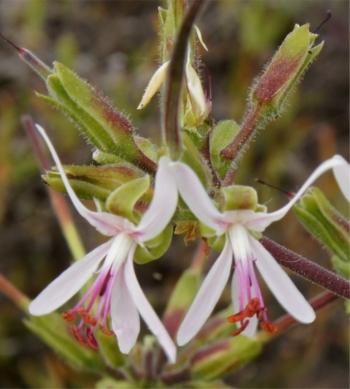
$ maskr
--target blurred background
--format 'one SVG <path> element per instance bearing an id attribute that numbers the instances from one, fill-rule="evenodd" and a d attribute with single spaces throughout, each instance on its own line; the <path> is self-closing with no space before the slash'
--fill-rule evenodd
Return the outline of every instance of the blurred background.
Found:
<path id="1" fill-rule="evenodd" d="M 348 158 L 348 71 L 349 29 L 347 0 L 261 0 L 255 1 L 220 0 L 211 2 L 198 23 L 209 50 L 203 57 L 203 69 L 212 77 L 213 115 L 216 119 L 233 118 L 240 121 L 244 112 L 249 87 L 285 36 L 296 23 L 310 22 L 312 32 L 325 17 L 327 9 L 331 9 L 333 17 L 319 32 L 326 45 L 316 62 L 312 65 L 283 115 L 260 134 L 245 155 L 238 179 L 239 183 L 254 184 L 257 177 L 293 192 L 319 162 L 337 152 Z M 144 88 L 158 64 L 157 27 L 157 7 L 162 3 L 154 0 L 94 1 L 72 0 L 0 0 L 0 31 L 19 45 L 31 50 L 47 63 L 58 59 L 102 90 L 121 111 L 127 114 L 142 135 L 149 136 L 159 145 L 159 105 L 155 99 L 143 112 L 136 110 Z M 67 163 L 90 163 L 92 151 L 67 120 L 35 97 L 35 91 L 45 92 L 45 86 L 4 42 L 0 42 L 0 271 L 31 299 L 70 263 L 71 257 L 51 208 L 45 186 L 41 180 L 37 163 L 20 123 L 21 114 L 29 113 L 48 129 L 63 161 Z M 308 326 L 296 326 L 269 343 L 256 361 L 227 377 L 226 382 L 235 387 L 296 388 L 344 388 L 348 386 L 348 333 L 343 301 L 336 301 L 319 312 L 315 323 Z M 21 312 L 0 294 L 0 387 L 92 387 L 96 377 L 76 372 L 65 365 L 39 340 L 23 326 Z M 157 312 L 162 312 L 174 283 L 191 259 L 196 244 L 185 246 L 182 239 L 176 238 L 169 253 L 162 259 L 143 268 L 138 276 Z M 327 267 L 331 267 L 327 254 L 296 221 L 295 215 L 291 214 L 282 223 L 270 227 L 268 235 L 281 243 Z M 319 181 L 319 185 L 340 210 L 346 211 L 346 205 L 339 194 L 332 177 L 329 173 Z M 281 193 L 258 185 L 260 201 L 273 208 L 286 201 Z M 86 248 L 93 248 L 99 238 L 96 232 L 74 215 Z M 320 292 L 319 288 L 293 276 L 297 285 L 310 298 Z M 283 312 L 267 291 L 266 298 L 271 318 L 276 318 Z M 228 289 L 222 301 L 222 306 L 230 301 Z"/>

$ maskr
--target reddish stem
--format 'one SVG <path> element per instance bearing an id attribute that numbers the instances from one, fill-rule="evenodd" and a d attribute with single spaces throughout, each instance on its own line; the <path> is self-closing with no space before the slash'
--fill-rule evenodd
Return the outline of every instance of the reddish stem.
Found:
<path id="1" fill-rule="evenodd" d="M 318 285 L 343 298 L 350 299 L 350 282 L 338 275 L 310 260 L 292 251 L 265 237 L 263 237 L 260 241 L 263 245 L 273 256 L 279 263 L 308 280 Z"/>
<path id="2" fill-rule="evenodd" d="M 0 275 L 0 291 L 19 307 L 22 309 L 25 308 L 29 301 L 29 299 L 19 290 L 8 280 L 1 274 Z"/>

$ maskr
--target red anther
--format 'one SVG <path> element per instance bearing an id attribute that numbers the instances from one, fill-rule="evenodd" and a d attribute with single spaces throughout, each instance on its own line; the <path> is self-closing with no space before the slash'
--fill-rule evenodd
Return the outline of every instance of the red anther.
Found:
<path id="1" fill-rule="evenodd" d="M 245 310 L 243 310 L 239 312 L 228 317 L 227 316 L 227 321 L 231 323 L 234 323 L 238 322 L 243 321 L 246 317 L 247 316 Z"/>
<path id="2" fill-rule="evenodd" d="M 243 310 L 245 311 L 247 316 L 252 317 L 253 315 L 258 313 L 261 309 L 260 302 L 258 298 L 252 298 L 248 303 L 245 309 Z"/>
<path id="3" fill-rule="evenodd" d="M 62 317 L 65 321 L 69 321 L 70 322 L 75 320 L 76 318 L 76 313 L 72 311 L 67 311 L 62 313 Z"/>
<path id="4" fill-rule="evenodd" d="M 278 326 L 277 326 L 272 323 L 268 321 L 261 321 L 260 323 L 260 327 L 265 331 L 271 333 L 276 333 L 278 329 Z"/>
<path id="5" fill-rule="evenodd" d="M 84 337 L 82 335 L 80 330 L 76 326 L 72 326 L 71 328 L 71 332 L 74 337 L 80 344 L 85 345 L 86 343 Z"/>
<path id="6" fill-rule="evenodd" d="M 238 335 L 245 330 L 249 323 L 249 320 L 245 320 L 245 321 L 241 323 L 241 327 L 238 328 L 231 333 L 233 337 Z"/>
<path id="7" fill-rule="evenodd" d="M 78 313 L 82 316 L 86 315 L 87 313 L 88 315 L 88 311 L 83 307 L 79 307 L 77 310 Z"/>
<path id="8" fill-rule="evenodd" d="M 106 326 L 100 326 L 100 330 L 107 336 L 111 336 L 115 334 Z"/>
<path id="9" fill-rule="evenodd" d="M 89 328 L 87 328 L 86 331 L 86 345 L 95 350 L 98 350 L 98 344 L 94 335 L 91 329 Z"/>
<path id="10" fill-rule="evenodd" d="M 97 323 L 97 319 L 91 315 L 87 313 L 83 313 L 85 314 L 82 314 L 82 319 L 84 323 L 90 325 L 95 326 Z"/>

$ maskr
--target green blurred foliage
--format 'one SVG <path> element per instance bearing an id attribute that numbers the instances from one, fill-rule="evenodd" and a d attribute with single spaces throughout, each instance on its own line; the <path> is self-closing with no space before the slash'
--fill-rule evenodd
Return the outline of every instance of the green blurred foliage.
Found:
<path id="1" fill-rule="evenodd" d="M 233 119 L 241 123 L 250 86 L 294 23 L 310 22 L 312 32 L 324 17 L 325 11 L 331 3 L 333 18 L 319 33 L 326 47 L 307 75 L 281 118 L 268 126 L 244 155 L 236 183 L 254 186 L 256 177 L 294 191 L 317 163 L 337 152 L 348 158 L 348 22 L 347 18 L 348 4 L 346 0 L 330 1 L 220 0 L 211 3 L 198 23 L 210 51 L 203 56 L 203 79 L 208 72 L 212 78 L 213 114 L 216 120 Z M 158 105 L 155 101 L 144 111 L 135 110 L 145 87 L 159 62 L 159 49 L 157 45 L 157 1 L 99 1 L 65 0 L 54 2 L 47 0 L 3 0 L 0 4 L 0 30 L 20 45 L 32 50 L 47 63 L 57 60 L 70 67 L 105 93 L 118 108 L 130 118 L 141 135 L 151 137 L 156 144 L 160 144 Z M 69 263 L 71 259 L 51 210 L 35 159 L 20 124 L 20 115 L 30 113 L 49 130 L 65 163 L 90 163 L 90 149 L 67 119 L 36 98 L 33 91 L 45 92 L 44 85 L 16 56 L 4 43 L 0 43 L 0 236 L 1 260 L 0 271 L 29 296 L 33 297 Z M 227 383 L 235 387 L 343 387 L 347 386 L 348 338 L 342 305 L 340 301 L 318 313 L 317 322 L 311 326 L 299 326 L 269 344 L 257 361 L 228 376 Z M 19 311 L 0 295 L 1 312 L 0 331 L 0 387 L 91 387 L 97 380 L 97 376 L 75 372 L 67 367 L 24 327 Z M 179 240 L 160 262 L 143 267 L 139 277 L 153 305 L 160 311 L 164 308 L 171 289 L 192 258 Z M 275 227 L 268 231 L 271 237 L 328 267 L 329 257 L 297 223 L 294 215 L 288 215 L 283 228 Z M 259 201 L 273 208 L 285 202 L 284 196 L 266 187 L 258 187 Z M 318 181 L 328 198 L 336 202 L 340 199 L 331 176 L 327 175 Z M 77 219 L 87 246 L 93 247 L 96 239 L 94 232 Z M 282 312 L 267 292 L 266 297 L 271 317 L 276 317 Z M 305 294 L 310 297 L 319 292 L 318 288 L 296 280 Z M 99 387 L 120 387 L 111 381 L 99 383 Z M 229 291 L 226 291 L 222 307 L 229 302 Z"/>

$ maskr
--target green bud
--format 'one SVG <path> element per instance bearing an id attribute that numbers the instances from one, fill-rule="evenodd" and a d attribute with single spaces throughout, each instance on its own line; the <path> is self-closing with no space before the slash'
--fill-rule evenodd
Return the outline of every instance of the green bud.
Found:
<path id="1" fill-rule="evenodd" d="M 192 358 L 191 363 L 191 367 L 192 377 L 196 379 L 207 380 L 212 380 L 220 377 L 227 373 L 232 371 L 240 367 L 255 358 L 261 352 L 261 343 L 254 339 L 240 335 L 235 337 L 229 338 L 213 343 L 198 350 Z"/>
<path id="2" fill-rule="evenodd" d="M 190 306 L 197 292 L 202 280 L 200 268 L 190 268 L 185 270 L 178 281 L 173 291 L 169 301 L 165 312 L 163 321 L 167 329 L 171 335 L 175 335 L 178 328 L 186 312 Z"/>
<path id="3" fill-rule="evenodd" d="M 323 42 L 315 47 L 314 44 L 317 34 L 314 34 L 309 31 L 309 25 L 306 24 L 302 26 L 296 25 L 291 33 L 288 34 L 275 54 L 257 83 L 252 89 L 251 98 L 254 106 L 264 106 L 271 110 L 274 114 L 279 114 L 282 109 L 288 95 L 292 88 L 300 81 L 301 77 L 307 68 L 320 52 L 323 46 Z"/>
<path id="4" fill-rule="evenodd" d="M 349 231 L 350 227 L 348 223 L 329 202 L 320 189 L 312 187 L 307 192 L 301 199 L 298 204 L 294 206 L 294 210 L 299 220 L 310 233 L 322 244 L 326 246 L 331 253 L 338 257 L 338 259 L 346 262 L 350 262 L 349 249 L 350 242 Z"/>
<path id="5" fill-rule="evenodd" d="M 105 201 L 110 194 L 114 190 L 125 183 L 140 177 L 141 171 L 131 165 L 129 166 L 111 165 L 107 166 L 65 165 L 64 168 L 67 175 L 73 188 L 81 199 L 91 199 L 95 198 Z M 43 177 L 44 181 L 54 189 L 62 192 L 66 191 L 60 175 L 55 169 L 46 173 Z"/>
<path id="6" fill-rule="evenodd" d="M 257 193 L 254 188 L 247 186 L 237 185 L 234 185 L 221 188 L 224 198 L 224 206 L 223 208 L 225 211 L 230 210 L 255 210 L 258 204 L 258 200 Z"/>
<path id="7" fill-rule="evenodd" d="M 147 174 L 146 176 L 132 180 L 120 186 L 111 193 L 108 197 L 106 201 L 106 208 L 109 212 L 114 213 L 127 218 L 134 223 L 138 223 L 138 218 L 134 211 L 135 205 L 148 190 L 150 185 L 150 178 Z"/>
<path id="8" fill-rule="evenodd" d="M 223 120 L 218 123 L 213 129 L 210 134 L 209 142 L 210 154 L 210 158 L 213 166 L 219 177 L 219 178 L 223 179 L 225 176 L 231 164 L 231 161 L 221 157 L 221 153 L 228 145 L 232 143 L 239 130 L 239 125 L 233 120 Z"/>

